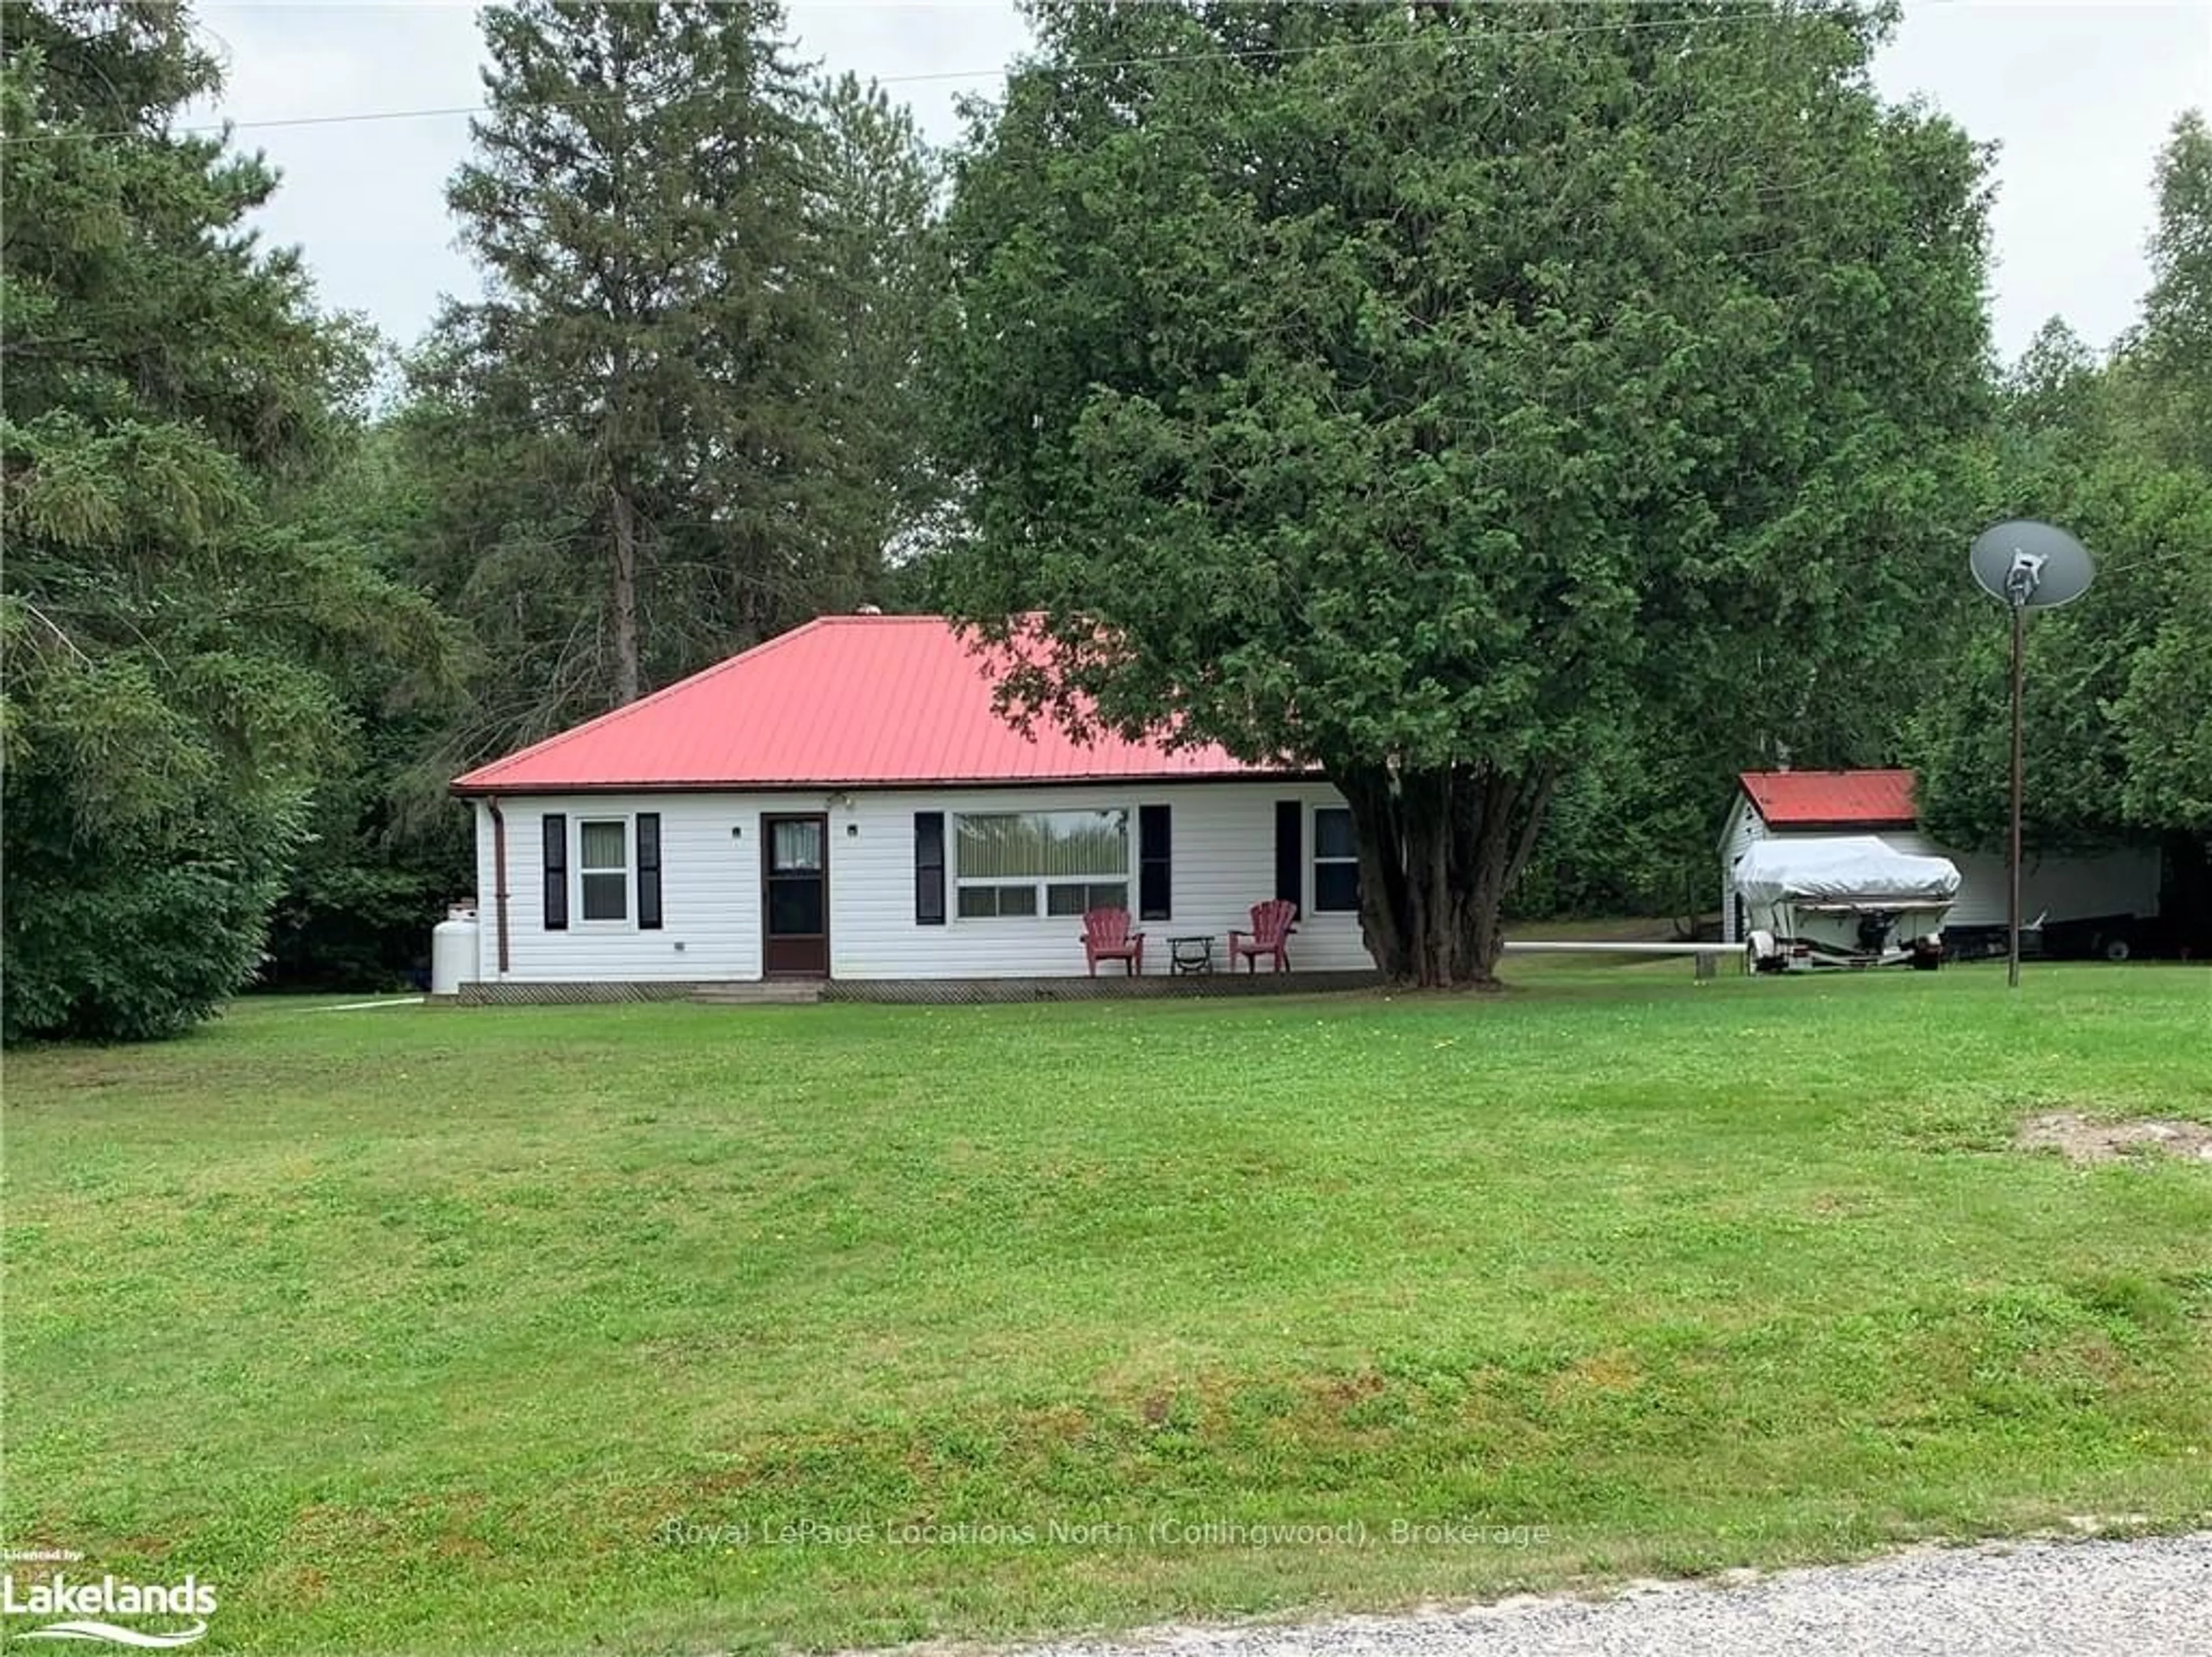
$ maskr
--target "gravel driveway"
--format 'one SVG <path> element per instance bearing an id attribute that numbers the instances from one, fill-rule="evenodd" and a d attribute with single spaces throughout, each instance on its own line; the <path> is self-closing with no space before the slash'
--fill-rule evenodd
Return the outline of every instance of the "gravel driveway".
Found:
<path id="1" fill-rule="evenodd" d="M 1994 1544 L 1969 1549 L 1922 1550 L 1865 1564 L 1788 1570 L 1734 1585 L 1640 1585 L 1607 1600 L 1523 1598 L 1490 1607 L 1266 1627 L 1153 1630 L 1115 1643 L 1063 1643 L 1031 1648 L 1023 1657 L 2212 1657 L 2212 1531 L 2187 1536 L 2143 1539 Z"/>

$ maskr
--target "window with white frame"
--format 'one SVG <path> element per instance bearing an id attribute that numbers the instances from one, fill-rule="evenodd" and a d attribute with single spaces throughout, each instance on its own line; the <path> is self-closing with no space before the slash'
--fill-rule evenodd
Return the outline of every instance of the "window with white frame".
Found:
<path id="1" fill-rule="evenodd" d="M 586 819 L 579 824 L 579 856 L 580 914 L 584 922 L 627 920 L 629 877 L 628 819 Z"/>
<path id="2" fill-rule="evenodd" d="M 1314 812 L 1314 909 L 1317 911 L 1357 911 L 1360 905 L 1357 842 L 1351 811 L 1342 807 L 1316 807 Z"/>
<path id="3" fill-rule="evenodd" d="M 1093 811 L 959 814 L 954 820 L 956 915 L 962 918 L 1079 915 L 1094 907 L 1127 907 L 1129 886 L 1129 813 L 1124 809 Z"/>

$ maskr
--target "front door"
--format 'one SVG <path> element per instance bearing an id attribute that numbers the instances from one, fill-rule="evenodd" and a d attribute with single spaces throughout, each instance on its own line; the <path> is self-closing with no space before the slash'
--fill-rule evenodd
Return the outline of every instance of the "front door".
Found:
<path id="1" fill-rule="evenodd" d="M 761 820 L 763 845 L 763 970 L 766 977 L 827 977 L 830 970 L 827 849 L 827 818 L 823 815 L 763 815 Z"/>

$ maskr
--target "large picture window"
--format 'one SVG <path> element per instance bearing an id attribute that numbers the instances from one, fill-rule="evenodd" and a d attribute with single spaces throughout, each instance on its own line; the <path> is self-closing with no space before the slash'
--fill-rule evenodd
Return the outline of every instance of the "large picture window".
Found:
<path id="1" fill-rule="evenodd" d="M 1343 807 L 1316 807 L 1314 812 L 1314 907 L 1316 911 L 1356 911 L 1360 905 L 1357 840 L 1351 812 Z"/>
<path id="2" fill-rule="evenodd" d="M 629 874 L 628 850 L 629 826 L 626 819 L 585 820 L 579 825 L 579 875 L 581 918 L 586 921 L 623 921 L 628 918 L 627 898 Z"/>
<path id="3" fill-rule="evenodd" d="M 1037 916 L 1079 916 L 1091 908 L 1128 906 L 1130 861 L 1128 812 L 1116 809 L 1103 811 L 962 814 L 955 819 L 956 913 L 962 918 Z"/>

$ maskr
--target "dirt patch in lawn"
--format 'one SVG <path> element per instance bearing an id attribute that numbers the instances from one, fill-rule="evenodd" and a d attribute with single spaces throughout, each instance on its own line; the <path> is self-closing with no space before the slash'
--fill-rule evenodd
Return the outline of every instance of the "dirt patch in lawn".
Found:
<path id="1" fill-rule="evenodd" d="M 2212 1162 L 2212 1126 L 2192 1122 L 2149 1119 L 2095 1120 L 2069 1111 L 2041 1113 L 2021 1123 L 2014 1143 L 2023 1149 L 2057 1149 L 2070 1161 L 2084 1164 L 2108 1161 L 2122 1156 L 2160 1153 L 2185 1159 Z"/>

